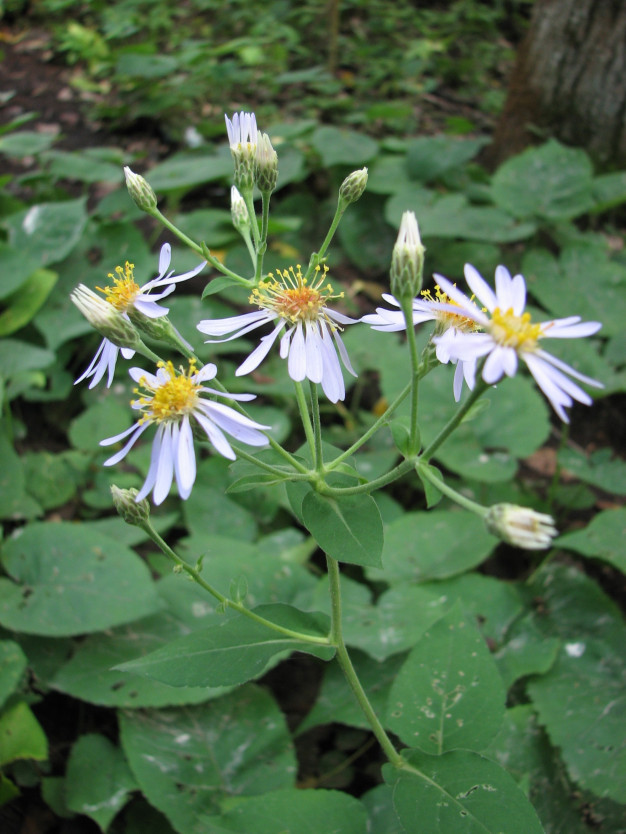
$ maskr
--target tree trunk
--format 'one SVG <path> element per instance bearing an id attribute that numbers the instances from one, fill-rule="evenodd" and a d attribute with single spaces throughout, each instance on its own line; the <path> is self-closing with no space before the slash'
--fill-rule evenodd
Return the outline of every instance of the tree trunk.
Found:
<path id="1" fill-rule="evenodd" d="M 582 147 L 604 166 L 626 165 L 626 0 L 537 0 L 528 32 L 519 49 L 509 86 L 508 96 L 495 132 L 493 143 L 485 152 L 486 163 L 494 166 L 540 138 L 551 135 L 566 143 Z"/>

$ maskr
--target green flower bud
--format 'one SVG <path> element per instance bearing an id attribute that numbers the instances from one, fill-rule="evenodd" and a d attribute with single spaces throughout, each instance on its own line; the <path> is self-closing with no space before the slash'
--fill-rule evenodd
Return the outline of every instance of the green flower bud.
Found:
<path id="1" fill-rule="evenodd" d="M 361 197 L 365 190 L 368 179 L 368 170 L 365 166 L 363 169 L 353 171 L 342 183 L 339 190 L 339 200 L 340 206 L 344 209 L 350 204 L 357 201 Z"/>
<path id="2" fill-rule="evenodd" d="M 254 170 L 255 183 L 262 193 L 270 193 L 275 189 L 278 172 L 278 158 L 267 133 L 260 134 L 256 147 Z"/>
<path id="3" fill-rule="evenodd" d="M 536 512 L 528 508 L 506 503 L 493 505 L 488 511 L 484 518 L 488 531 L 508 543 L 520 548 L 531 550 L 545 549 L 551 546 L 552 540 L 558 533 L 554 525 L 554 521 L 551 516 Z"/>
<path id="4" fill-rule="evenodd" d="M 144 212 L 151 213 L 157 206 L 157 198 L 155 192 L 146 180 L 142 176 L 135 173 L 127 166 L 124 169 L 127 188 L 130 196 L 137 206 Z"/>
<path id="5" fill-rule="evenodd" d="M 138 350 L 143 346 L 140 337 L 131 321 L 111 304 L 84 285 L 81 284 L 71 292 L 70 298 L 89 322 L 92 327 L 111 342 L 119 347 Z"/>
<path id="6" fill-rule="evenodd" d="M 417 221 L 414 212 L 404 212 L 397 240 L 393 250 L 390 277 L 391 290 L 396 299 L 415 298 L 421 291 L 425 249 L 421 242 Z"/>
<path id="7" fill-rule="evenodd" d="M 141 526 L 148 521 L 150 513 L 150 506 L 148 500 L 144 498 L 137 503 L 136 497 L 138 494 L 138 489 L 121 489 L 114 485 L 110 487 L 113 503 L 117 512 L 127 524 Z"/>

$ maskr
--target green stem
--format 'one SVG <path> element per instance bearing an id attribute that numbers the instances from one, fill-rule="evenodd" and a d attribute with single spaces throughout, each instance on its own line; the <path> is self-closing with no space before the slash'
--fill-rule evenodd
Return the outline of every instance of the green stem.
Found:
<path id="1" fill-rule="evenodd" d="M 308 281 L 323 258 L 330 244 L 347 206 L 348 205 L 342 205 L 338 202 L 334 217 L 328 232 L 318 252 L 312 254 L 306 273 L 304 277 Z"/>
<path id="2" fill-rule="evenodd" d="M 315 437 L 308 408 L 302 385 L 302 383 L 294 381 L 297 402 L 304 430 L 310 451 L 312 462 L 316 461 L 316 444 Z"/>
<path id="3" fill-rule="evenodd" d="M 427 462 L 448 437 L 458 426 L 462 421 L 476 401 L 487 391 L 490 386 L 479 377 L 473 390 L 465 401 L 436 437 L 422 453 L 419 459 L 423 462 Z"/>
<path id="4" fill-rule="evenodd" d="M 455 490 L 438 477 L 430 467 L 422 465 L 421 466 L 419 460 L 416 465 L 416 469 L 421 476 L 432 484 L 442 493 L 459 505 L 478 515 L 482 518 L 487 514 L 489 509 L 473 501 Z"/>
<path id="5" fill-rule="evenodd" d="M 403 764 L 403 760 L 391 741 L 374 710 L 360 681 L 352 663 L 343 638 L 342 627 L 342 609 L 339 566 L 337 561 L 327 555 L 327 562 L 331 607 L 331 624 L 330 641 L 336 646 L 337 652 L 336 656 L 340 666 L 354 694 L 387 758 L 394 766 L 399 767 Z"/>
<path id="6" fill-rule="evenodd" d="M 326 471 L 330 471 L 352 455 L 372 437 L 382 426 L 386 424 L 391 415 L 404 400 L 411 389 L 411 385 L 409 382 L 396 398 L 386 410 L 358 440 L 331 462 L 326 464 Z"/>
<path id="7" fill-rule="evenodd" d="M 255 246 L 258 252 L 260 240 L 260 236 L 257 218 L 256 217 L 252 196 L 252 189 L 248 190 L 246 189 L 242 196 L 246 205 L 248 213 Z"/>
<path id="8" fill-rule="evenodd" d="M 409 444 L 409 454 L 418 453 L 420 440 L 418 426 L 419 382 L 419 373 L 420 367 L 417 349 L 415 331 L 413 319 L 412 297 L 403 297 L 400 302 L 406 325 L 407 343 L 409 347 L 411 370 L 411 398 Z"/>
<path id="9" fill-rule="evenodd" d="M 316 384 L 309 381 L 311 403 L 313 419 L 314 437 L 315 450 L 314 463 L 315 470 L 320 473 L 323 469 L 323 462 L 322 443 L 320 414 L 318 392 Z"/>
<path id="10" fill-rule="evenodd" d="M 339 488 L 326 485 L 319 489 L 320 493 L 329 496 L 334 496 L 338 497 L 368 493 L 375 491 L 398 479 L 411 470 L 415 464 L 415 459 L 406 459 L 391 470 L 385 474 L 367 483 L 356 486 Z"/>
<path id="11" fill-rule="evenodd" d="M 163 540 L 153 527 L 148 518 L 141 526 L 163 553 L 200 586 L 226 607 L 232 608 L 250 619 L 267 627 L 287 637 L 319 645 L 332 645 L 330 638 L 303 633 L 283 627 L 251 611 L 244 606 L 226 597 L 202 578 L 199 571 L 189 565 L 177 555 L 173 549 Z"/>
<path id="12" fill-rule="evenodd" d="M 231 445 L 238 458 L 241 458 L 272 474 L 288 480 L 310 480 L 309 472 L 303 467 L 301 472 L 297 474 L 292 473 L 288 473 L 277 467 L 260 460 L 254 456 L 249 454 L 245 450 L 233 443 Z"/>

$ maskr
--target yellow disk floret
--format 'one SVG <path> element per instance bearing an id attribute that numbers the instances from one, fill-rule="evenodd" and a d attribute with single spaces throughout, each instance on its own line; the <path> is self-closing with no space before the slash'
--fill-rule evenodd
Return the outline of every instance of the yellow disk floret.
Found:
<path id="1" fill-rule="evenodd" d="M 300 264 L 285 270 L 276 269 L 276 275 L 269 273 L 269 280 L 261 283 L 252 293 L 249 300 L 263 309 L 272 310 L 280 317 L 293 324 L 298 322 L 317 321 L 322 317 L 333 327 L 337 326 L 326 317 L 323 309 L 330 300 L 343 297 L 343 293 L 335 294 L 331 283 L 324 285 L 329 267 L 324 266 L 323 271 L 317 265 L 314 277 L 310 284 L 302 274 Z"/>
<path id="2" fill-rule="evenodd" d="M 524 313 L 521 317 L 514 314 L 511 308 L 504 312 L 497 307 L 492 314 L 489 329 L 495 342 L 504 347 L 511 347 L 518 351 L 531 351 L 535 349 L 538 340 L 542 335 L 542 329 L 541 324 L 532 324 L 530 313 Z"/>
<path id="3" fill-rule="evenodd" d="M 446 310 L 436 310 L 436 316 L 440 331 L 444 331 L 451 328 L 465 332 L 472 332 L 481 328 L 473 319 L 472 319 L 461 313 L 457 314 Z M 422 297 L 427 301 L 439 304 L 462 308 L 441 289 L 439 285 L 435 285 L 434 297 L 430 289 L 421 292 Z"/>
<path id="4" fill-rule="evenodd" d="M 106 300 L 110 303 L 120 312 L 125 312 L 133 303 L 140 290 L 139 285 L 135 282 L 133 271 L 135 265 L 127 261 L 124 268 L 118 265 L 115 269 L 115 274 L 109 273 L 107 277 L 113 281 L 113 286 L 107 286 L 103 288 L 97 287 L 97 289 L 105 295 Z"/>
<path id="5" fill-rule="evenodd" d="M 154 388 L 145 376 L 140 379 L 139 384 L 149 393 L 145 396 L 138 388 L 134 392 L 141 395 L 133 404 L 140 407 L 145 412 L 140 422 L 150 421 L 158 423 L 167 422 L 177 422 L 185 415 L 193 412 L 197 404 L 201 384 L 192 380 L 197 371 L 195 363 L 192 359 L 187 370 L 180 366 L 178 373 L 171 362 L 159 363 L 159 367 L 165 370 L 170 379 Z"/>

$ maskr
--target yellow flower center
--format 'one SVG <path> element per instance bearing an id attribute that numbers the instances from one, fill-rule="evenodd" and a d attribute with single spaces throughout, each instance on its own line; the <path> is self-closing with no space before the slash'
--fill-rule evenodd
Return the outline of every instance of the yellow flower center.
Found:
<path id="1" fill-rule="evenodd" d="M 338 327 L 325 314 L 322 309 L 330 300 L 343 297 L 343 293 L 335 294 L 331 283 L 324 285 L 329 267 L 324 266 L 323 273 L 317 265 L 314 277 L 310 284 L 302 274 L 300 265 L 283 270 L 277 269 L 276 276 L 271 272 L 268 277 L 272 280 L 262 282 L 252 293 L 249 303 L 256 303 L 260 308 L 274 311 L 280 317 L 293 324 L 299 322 L 316 321 L 322 318 L 333 328 Z"/>
<path id="2" fill-rule="evenodd" d="M 167 381 L 153 388 L 145 376 L 138 381 L 146 393 L 142 394 L 139 389 L 135 389 L 135 393 L 141 395 L 132 405 L 140 405 L 144 413 L 139 422 L 178 422 L 184 415 L 192 412 L 197 404 L 201 384 L 194 382 L 192 378 L 197 372 L 195 362 L 190 359 L 188 371 L 180 367 L 178 373 L 170 360 L 166 363 L 160 362 L 158 366 L 166 371 L 169 376 Z"/>
<path id="3" fill-rule="evenodd" d="M 457 314 L 446 310 L 438 310 L 436 313 L 437 329 L 440 333 L 452 328 L 465 332 L 472 332 L 480 329 L 480 325 L 472 319 L 461 313 Z M 420 292 L 426 301 L 448 305 L 461 308 L 460 306 L 444 292 L 440 289 L 439 285 L 435 285 L 434 297 L 430 289 Z"/>
<path id="4" fill-rule="evenodd" d="M 520 352 L 534 350 L 538 340 L 542 335 L 541 324 L 532 324 L 530 313 L 525 313 L 521 316 L 515 315 L 511 308 L 503 312 L 500 308 L 496 308 L 492 314 L 489 329 L 495 341 L 500 345 L 506 347 L 511 347 Z"/>
<path id="5" fill-rule="evenodd" d="M 106 300 L 110 303 L 120 312 L 126 312 L 129 307 L 131 307 L 136 297 L 140 292 L 140 286 L 135 282 L 133 271 L 135 265 L 126 261 L 124 269 L 118 265 L 115 269 L 115 274 L 109 273 L 107 277 L 113 281 L 113 286 L 107 286 L 103 288 L 95 287 L 105 295 Z"/>

